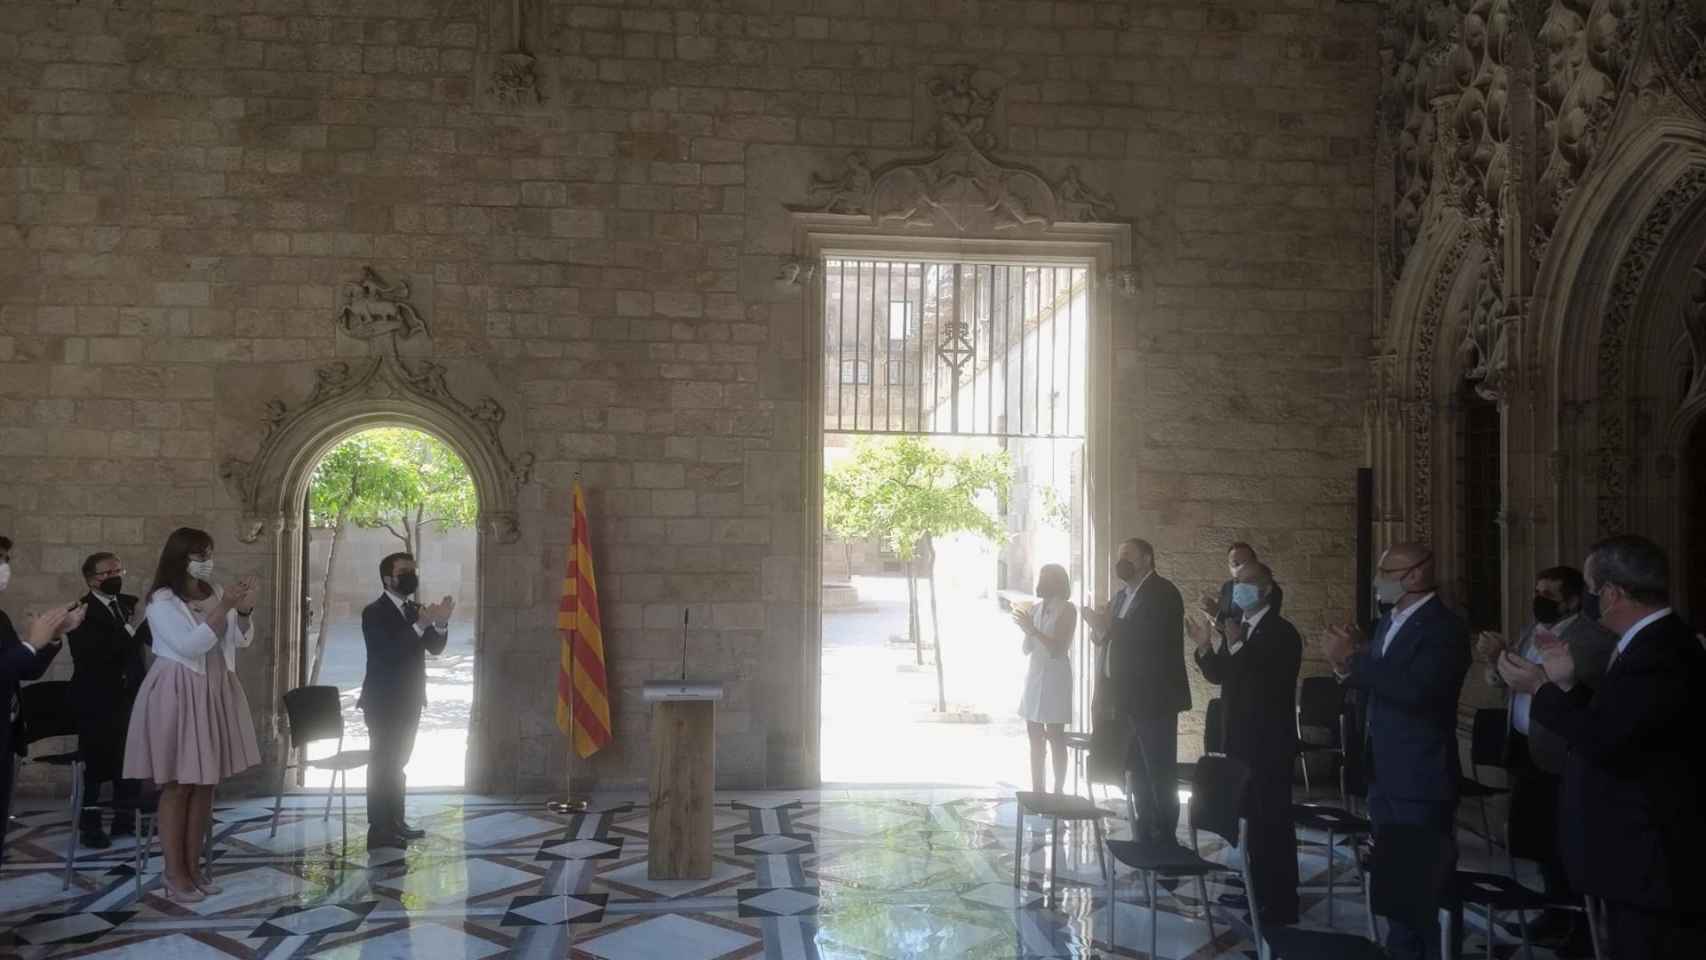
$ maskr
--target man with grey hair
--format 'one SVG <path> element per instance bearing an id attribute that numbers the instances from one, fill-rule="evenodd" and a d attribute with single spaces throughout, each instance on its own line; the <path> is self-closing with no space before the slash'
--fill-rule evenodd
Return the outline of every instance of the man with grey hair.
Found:
<path id="1" fill-rule="evenodd" d="M 1688 625 L 1669 607 L 1669 563 L 1661 547 L 1644 537 L 1625 534 L 1595 545 L 1584 566 L 1588 592 L 1598 599 L 1600 622 L 1619 637 L 1605 674 L 1591 693 L 1578 679 L 1578 665 L 1567 643 L 1548 643 L 1538 666 L 1508 652 L 1499 660 L 1500 673 L 1512 689 L 1532 695 L 1531 717 L 1569 744 L 1560 807 L 1560 838 L 1569 878 L 1576 889 L 1605 901 L 1610 954 L 1618 960 L 1643 960 L 1693 955 L 1706 918 L 1689 879 L 1706 855 L 1702 769 L 1706 757 L 1699 730 L 1700 711 L 1694 701 L 1706 683 L 1706 655 Z"/>

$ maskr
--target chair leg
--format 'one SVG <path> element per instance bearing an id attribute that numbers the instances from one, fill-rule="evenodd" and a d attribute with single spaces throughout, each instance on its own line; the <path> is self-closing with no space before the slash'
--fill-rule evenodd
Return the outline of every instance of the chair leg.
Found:
<path id="1" fill-rule="evenodd" d="M 1532 945 L 1530 941 L 1529 932 L 1526 915 L 1526 911 L 1520 910 L 1517 911 L 1523 949 L 1526 960 L 1533 960 Z"/>
<path id="2" fill-rule="evenodd" d="M 341 856 L 347 856 L 348 832 L 347 785 L 347 769 L 340 771 L 340 794 L 342 829 L 342 851 Z"/>
<path id="3" fill-rule="evenodd" d="M 1117 863 L 1110 863 L 1107 873 L 1107 901 L 1106 906 L 1108 921 L 1107 941 L 1110 952 L 1118 952 L 1115 941 L 1116 893 L 1116 885 Z"/>
<path id="4" fill-rule="evenodd" d="M 1481 815 L 1483 822 L 1483 833 L 1487 854 L 1490 858 L 1493 853 L 1493 847 L 1491 830 L 1487 807 L 1487 797 L 1483 795 L 1480 799 L 1480 805 Z"/>
<path id="5" fill-rule="evenodd" d="M 1106 875 L 1108 871 L 1108 866 L 1105 854 L 1105 840 L 1103 828 L 1100 818 L 1096 818 L 1092 820 L 1099 871 L 1099 875 Z"/>
<path id="6" fill-rule="evenodd" d="M 329 820 L 329 816 L 336 790 L 337 779 L 334 775 L 329 781 L 327 790 L 326 805 L 323 814 L 323 822 Z"/>
<path id="7" fill-rule="evenodd" d="M 1148 871 L 1145 876 L 1149 899 L 1149 907 L 1151 931 L 1150 956 L 1152 959 L 1158 956 L 1157 950 L 1158 940 L 1158 908 L 1156 900 L 1156 888 L 1155 875 L 1153 871 Z"/>
<path id="8" fill-rule="evenodd" d="M 282 796 L 284 792 L 289 763 L 281 764 L 278 776 L 278 783 L 275 795 L 275 803 L 272 815 L 269 838 L 276 838 L 282 805 Z"/>
<path id="9" fill-rule="evenodd" d="M 1213 944 L 1216 938 L 1214 923 L 1205 877 L 1198 875 L 1196 879 L 1201 902 L 1203 915 L 1209 931 L 1209 944 Z"/>
<path id="10" fill-rule="evenodd" d="M 1298 755 L 1298 760 L 1305 782 L 1306 796 L 1312 791 L 1308 760 L 1309 754 L 1301 752 Z"/>
<path id="11" fill-rule="evenodd" d="M 1013 873 L 1013 884 L 1015 888 L 1015 900 L 1016 906 L 1022 906 L 1023 900 L 1021 882 L 1021 872 L 1023 856 L 1023 847 L 1025 820 L 1025 815 L 1022 805 L 1016 799 L 1015 851 Z"/>
<path id="12" fill-rule="evenodd" d="M 1359 864 L 1359 874 L 1361 882 L 1368 927 L 1368 936 L 1370 941 L 1378 944 L 1380 940 L 1377 919 L 1372 908 L 1371 885 L 1367 874 L 1362 872 Z"/>
<path id="13" fill-rule="evenodd" d="M 1060 841 L 1061 821 L 1059 817 L 1055 817 L 1051 828 L 1048 887 L 1048 893 L 1045 902 L 1046 908 L 1052 910 L 1056 901 L 1056 895 L 1058 890 L 1057 873 L 1058 863 L 1060 856 Z"/>
<path id="14" fill-rule="evenodd" d="M 83 793 L 83 765 L 81 761 L 74 761 L 71 768 L 72 781 L 70 829 L 61 890 L 68 890 L 75 865 L 80 837 Z"/>
<path id="15" fill-rule="evenodd" d="M 1332 830 L 1328 830 L 1327 837 L 1327 923 L 1329 928 L 1334 927 L 1335 873 L 1335 836 Z"/>
<path id="16" fill-rule="evenodd" d="M 1598 904 L 1594 897 L 1584 897 L 1584 904 L 1590 935 L 1595 960 L 1605 960 L 1602 948 L 1602 942 L 1599 930 Z"/>

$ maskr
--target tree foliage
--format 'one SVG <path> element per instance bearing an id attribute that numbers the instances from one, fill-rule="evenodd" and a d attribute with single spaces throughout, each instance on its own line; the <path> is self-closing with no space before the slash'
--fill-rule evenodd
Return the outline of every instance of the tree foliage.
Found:
<path id="1" fill-rule="evenodd" d="M 310 521 L 314 526 L 335 527 L 341 513 L 357 527 L 386 529 L 399 540 L 407 552 L 417 552 L 423 528 L 431 524 L 443 529 L 472 526 L 479 506 L 471 478 L 460 458 L 440 439 L 417 430 L 402 428 L 379 428 L 352 435 L 327 454 L 316 468 L 309 494 Z"/>
<path id="2" fill-rule="evenodd" d="M 824 518 L 827 528 L 837 536 L 853 540 L 879 536 L 903 560 L 912 561 L 925 541 L 967 531 L 997 543 L 1006 537 L 998 512 L 1007 495 L 1011 468 L 1007 453 L 955 454 L 936 447 L 923 438 L 909 436 L 891 440 L 862 439 L 855 444 L 853 456 L 825 474 Z M 991 496 L 996 500 L 993 512 L 986 504 Z"/>

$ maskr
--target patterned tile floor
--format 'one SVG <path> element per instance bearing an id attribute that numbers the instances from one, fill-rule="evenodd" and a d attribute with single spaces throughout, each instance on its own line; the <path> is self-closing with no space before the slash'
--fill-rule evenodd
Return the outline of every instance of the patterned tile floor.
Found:
<path id="1" fill-rule="evenodd" d="M 991 791 L 827 790 L 719 796 L 714 814 L 715 867 L 709 880 L 673 883 L 646 877 L 647 819 L 642 800 L 618 795 L 599 797 L 585 816 L 553 816 L 540 803 L 469 795 L 411 796 L 409 816 L 430 835 L 404 852 L 365 850 L 365 824 L 353 810 L 345 849 L 339 820 L 321 821 L 323 804 L 308 796 L 289 797 L 277 838 L 269 838 L 269 802 L 222 803 L 216 814 L 218 896 L 188 907 L 159 897 L 158 858 L 150 858 L 138 899 L 128 842 L 80 860 L 70 891 L 60 889 L 68 819 L 61 810 L 25 812 L 13 826 L 8 861 L 0 872 L 0 957 L 277 958 L 577 958 L 658 960 L 1147 957 L 1150 918 L 1138 885 L 1123 871 L 1116 905 L 1118 946 L 1109 946 L 1106 891 L 1088 835 L 1063 837 L 1058 903 L 1046 905 L 1047 832 L 1030 829 L 1023 890 L 1012 887 L 1014 804 Z M 1210 884 L 1217 937 L 1211 942 L 1193 884 L 1161 896 L 1157 951 L 1163 958 L 1254 957 L 1235 908 L 1217 903 L 1232 888 Z M 1318 844 L 1303 852 L 1305 924 L 1325 925 L 1325 862 Z M 1356 933 L 1367 926 L 1353 874 L 1341 856 L 1335 927 Z M 1465 859 L 1472 862 L 1481 840 L 1465 836 Z M 1482 934 L 1472 928 L 1468 951 L 1479 956 Z M 1511 955 L 1510 938 L 1501 933 L 1499 955 Z"/>

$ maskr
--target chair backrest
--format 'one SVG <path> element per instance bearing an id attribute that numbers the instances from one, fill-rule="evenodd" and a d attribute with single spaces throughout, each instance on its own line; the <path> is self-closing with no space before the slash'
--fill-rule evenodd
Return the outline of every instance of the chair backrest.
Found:
<path id="1" fill-rule="evenodd" d="M 285 693 L 284 702 L 289 720 L 291 741 L 294 746 L 303 746 L 314 741 L 341 738 L 343 733 L 343 722 L 339 689 L 335 686 L 316 685 L 297 688 Z"/>
<path id="2" fill-rule="evenodd" d="M 1224 755 L 1205 755 L 1197 760 L 1190 797 L 1190 824 L 1192 831 L 1205 830 L 1218 835 L 1227 842 L 1236 846 L 1240 844 L 1239 821 L 1246 812 L 1248 786 L 1251 776 L 1250 767 L 1241 761 Z"/>
<path id="3" fill-rule="evenodd" d="M 1298 726 L 1303 727 L 1313 727 L 1325 729 L 1337 736 L 1339 728 L 1338 719 L 1344 708 L 1344 692 L 1337 679 L 1329 676 L 1311 676 L 1301 679 L 1297 701 Z"/>
<path id="4" fill-rule="evenodd" d="M 1476 767 L 1487 766 L 1503 768 L 1508 766 L 1507 711 L 1503 708 L 1482 708 L 1475 711 L 1472 726 L 1471 751 L 1471 764 Z"/>
<path id="5" fill-rule="evenodd" d="M 55 737 L 76 736 L 78 728 L 75 713 L 70 702 L 68 681 L 42 681 L 23 686 L 19 693 L 20 712 L 18 721 L 19 729 L 16 745 L 20 754 L 24 752 L 22 748 L 41 740 Z"/>
<path id="6" fill-rule="evenodd" d="M 1247 818 L 1240 818 L 1238 825 L 1238 836 L 1237 845 L 1239 852 L 1240 873 L 1243 881 L 1246 900 L 1250 913 L 1250 925 L 1253 939 L 1257 947 L 1257 960 L 1269 960 L 1272 950 L 1267 944 L 1262 932 L 1261 912 L 1262 908 L 1257 898 L 1257 886 L 1253 878 L 1252 853 L 1248 842 L 1249 822 Z"/>
<path id="7" fill-rule="evenodd" d="M 1209 700 L 1206 709 L 1203 745 L 1203 753 L 1225 753 L 1223 706 L 1220 698 L 1216 697 Z"/>

